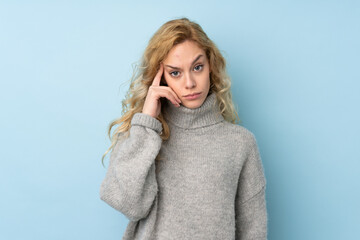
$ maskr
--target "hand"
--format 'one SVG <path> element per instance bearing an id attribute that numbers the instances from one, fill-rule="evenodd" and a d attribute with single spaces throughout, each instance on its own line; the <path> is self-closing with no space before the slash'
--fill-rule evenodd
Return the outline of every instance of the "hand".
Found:
<path id="1" fill-rule="evenodd" d="M 163 73 L 163 65 L 164 64 L 160 63 L 160 68 L 157 73 L 153 81 L 151 86 L 149 87 L 148 91 L 142 111 L 142 113 L 148 114 L 149 115 L 155 118 L 160 114 L 161 108 L 161 103 L 160 99 L 161 97 L 165 97 L 171 101 L 175 106 L 179 107 L 181 102 L 181 100 L 171 88 L 167 86 L 160 86 L 161 77 Z"/>

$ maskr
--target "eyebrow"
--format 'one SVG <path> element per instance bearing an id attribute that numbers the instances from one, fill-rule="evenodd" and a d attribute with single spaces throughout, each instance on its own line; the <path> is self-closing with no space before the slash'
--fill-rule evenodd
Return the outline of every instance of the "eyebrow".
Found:
<path id="1" fill-rule="evenodd" d="M 199 55 L 193 60 L 192 65 L 198 60 L 202 57 L 204 56 L 201 54 Z M 181 70 L 179 69 L 181 68 L 172 66 L 168 65 L 165 65 L 166 66 L 174 69 Z"/>

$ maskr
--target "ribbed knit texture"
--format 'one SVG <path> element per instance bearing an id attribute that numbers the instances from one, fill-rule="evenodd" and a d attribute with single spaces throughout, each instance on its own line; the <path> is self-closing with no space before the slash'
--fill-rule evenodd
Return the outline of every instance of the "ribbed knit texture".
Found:
<path id="1" fill-rule="evenodd" d="M 168 99 L 162 108 L 164 116 L 169 125 L 171 134 L 169 140 L 164 141 L 159 137 L 163 127 L 160 121 L 147 114 L 137 113 L 132 117 L 129 137 L 117 142 L 111 154 L 108 169 L 100 188 L 100 198 L 112 207 L 123 214 L 130 220 L 122 240 L 142 239 L 151 240 L 213 240 L 251 240 L 267 240 L 267 213 L 265 196 L 266 182 L 263 166 L 254 134 L 242 126 L 226 122 L 220 112 L 215 93 L 210 93 L 199 108 L 191 109 L 184 106 L 175 107 Z M 159 153 L 162 160 L 154 161 Z"/>

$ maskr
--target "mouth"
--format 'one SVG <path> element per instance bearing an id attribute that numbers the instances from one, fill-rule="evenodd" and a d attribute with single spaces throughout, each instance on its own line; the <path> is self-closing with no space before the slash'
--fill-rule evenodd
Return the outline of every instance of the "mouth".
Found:
<path id="1" fill-rule="evenodd" d="M 184 97 L 188 97 L 197 95 L 201 93 L 202 92 L 198 92 L 190 94 L 184 96 Z"/>
<path id="2" fill-rule="evenodd" d="M 198 99 L 201 95 L 201 92 L 197 93 L 189 94 L 183 97 L 186 98 L 188 100 L 194 100 Z"/>

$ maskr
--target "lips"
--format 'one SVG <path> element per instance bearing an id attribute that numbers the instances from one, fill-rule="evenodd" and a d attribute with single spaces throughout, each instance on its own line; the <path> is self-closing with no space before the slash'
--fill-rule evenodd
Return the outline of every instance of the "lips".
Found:
<path id="1" fill-rule="evenodd" d="M 188 95 L 183 96 L 185 97 L 193 96 L 199 94 L 200 94 L 200 92 L 196 93 L 190 94 Z"/>

